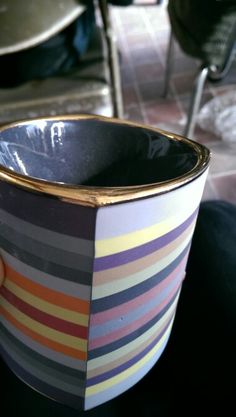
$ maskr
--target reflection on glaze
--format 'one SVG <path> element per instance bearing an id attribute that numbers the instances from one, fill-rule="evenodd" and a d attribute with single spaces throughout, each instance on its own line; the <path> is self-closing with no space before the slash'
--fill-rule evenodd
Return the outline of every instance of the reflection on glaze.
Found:
<path id="1" fill-rule="evenodd" d="M 174 139 L 170 139 L 160 133 L 150 130 L 127 125 L 117 124 L 90 119 L 91 120 L 69 120 L 65 121 L 41 120 L 16 125 L 13 129 L 3 130 L 0 134 L 0 163 L 11 170 L 21 174 L 46 180 L 77 185 L 102 186 L 122 186 L 146 184 L 169 180 L 180 176 L 191 170 L 197 162 L 197 155 L 194 150 L 184 143 Z"/>

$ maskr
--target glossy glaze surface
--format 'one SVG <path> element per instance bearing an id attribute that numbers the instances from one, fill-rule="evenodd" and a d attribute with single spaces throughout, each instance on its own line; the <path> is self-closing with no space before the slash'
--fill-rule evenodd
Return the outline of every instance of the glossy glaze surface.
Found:
<path id="1" fill-rule="evenodd" d="M 197 153 L 183 142 L 173 140 L 161 134 L 148 129 L 141 129 L 137 127 L 111 123 L 94 119 L 86 120 L 37 121 L 18 125 L 13 129 L 3 131 L 0 136 L 0 161 L 2 165 L 20 174 L 49 181 L 62 182 L 66 184 L 97 186 L 127 186 L 147 184 L 168 180 L 181 176 L 192 169 L 197 164 Z"/>

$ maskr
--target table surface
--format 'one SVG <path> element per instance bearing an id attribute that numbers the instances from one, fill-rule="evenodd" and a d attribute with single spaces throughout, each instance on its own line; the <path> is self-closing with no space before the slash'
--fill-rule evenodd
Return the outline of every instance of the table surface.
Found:
<path id="1" fill-rule="evenodd" d="M 18 0 L 2 0 L 0 3 L 0 55 L 16 52 L 36 45 L 48 39 L 65 28 L 71 23 L 85 10 L 85 6 L 79 1 L 75 0 L 25 0 L 22 2 Z"/>

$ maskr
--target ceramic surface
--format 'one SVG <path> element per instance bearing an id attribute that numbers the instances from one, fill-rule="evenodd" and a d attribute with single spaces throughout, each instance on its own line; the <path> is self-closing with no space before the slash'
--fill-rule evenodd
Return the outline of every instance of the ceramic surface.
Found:
<path id="1" fill-rule="evenodd" d="M 0 248 L 6 271 L 6 278 L 0 290 L 1 333 L 1 354 L 13 372 L 33 388 L 53 399 L 78 409 L 89 409 L 107 401 L 123 392 L 140 380 L 156 362 L 166 346 L 172 327 L 200 202 L 207 173 L 209 154 L 205 148 L 181 139 L 172 139 L 164 133 L 141 126 L 97 118 L 73 118 L 68 120 L 34 121 L 3 128 L 0 134 L 1 166 L 0 171 Z M 123 161 L 127 163 L 122 175 Z M 144 195 L 139 193 L 143 186 Z"/>

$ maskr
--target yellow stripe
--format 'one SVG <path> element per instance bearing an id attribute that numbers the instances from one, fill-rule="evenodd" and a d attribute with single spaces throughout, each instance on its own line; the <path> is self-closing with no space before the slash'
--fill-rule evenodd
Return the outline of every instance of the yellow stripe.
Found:
<path id="1" fill-rule="evenodd" d="M 160 223 L 154 225 L 135 232 L 129 233 L 121 236 L 115 237 L 109 239 L 97 240 L 95 244 L 96 254 L 96 258 L 109 255 L 130 249 L 141 245 L 158 238 L 162 236 L 177 227 L 185 221 L 189 217 L 191 213 L 185 214 L 183 218 L 183 214 L 178 216 L 174 216 Z"/>
<path id="2" fill-rule="evenodd" d="M 0 303 L 5 310 L 9 312 L 12 316 L 22 324 L 26 326 L 33 331 L 46 337 L 52 340 L 73 348 L 78 349 L 85 352 L 87 349 L 87 341 L 77 337 L 66 334 L 56 330 L 50 328 L 29 317 L 17 309 L 1 296 L 0 297 Z"/>
<path id="3" fill-rule="evenodd" d="M 46 301 L 24 290 L 10 280 L 6 279 L 4 282 L 4 286 L 14 294 L 21 299 L 27 303 L 40 310 L 51 315 L 59 318 L 79 325 L 88 326 L 88 322 L 89 318 L 88 315 L 83 314 L 76 312 L 57 306 Z"/>
<path id="4" fill-rule="evenodd" d="M 116 280 L 111 282 L 98 286 L 93 287 L 93 293 L 92 298 L 93 300 L 105 297 L 128 289 L 140 283 L 145 281 L 161 271 L 173 262 L 182 252 L 186 248 L 188 243 L 189 243 L 191 238 L 191 233 L 178 247 L 169 254 L 160 260 L 159 260 L 154 264 L 147 268 L 122 279 Z M 112 278 L 112 271 L 111 276 Z"/>
<path id="5" fill-rule="evenodd" d="M 113 386 L 119 383 L 128 378 L 133 374 L 146 365 L 165 342 L 168 336 L 172 326 L 173 322 L 173 320 L 172 320 L 166 331 L 160 340 L 153 348 L 150 352 L 137 363 L 127 369 L 119 374 L 103 382 L 97 384 L 93 386 L 87 388 L 86 391 L 85 396 L 90 396 L 98 393 L 112 387 Z"/>
<path id="6" fill-rule="evenodd" d="M 120 358 L 125 357 L 133 351 L 136 351 L 138 347 L 146 342 L 157 334 L 162 326 L 167 322 L 175 311 L 179 296 L 180 290 L 177 297 L 174 302 L 157 323 L 140 336 L 135 339 L 124 346 L 116 350 L 94 359 L 89 360 L 87 364 L 88 378 L 89 376 L 89 372 L 99 369 L 107 365 Z"/>

